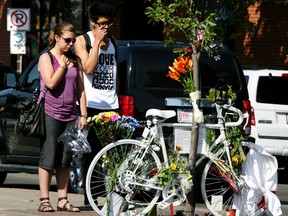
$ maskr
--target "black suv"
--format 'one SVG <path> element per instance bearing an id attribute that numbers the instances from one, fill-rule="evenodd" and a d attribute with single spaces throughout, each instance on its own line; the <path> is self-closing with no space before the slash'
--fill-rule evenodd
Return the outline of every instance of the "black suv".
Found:
<path id="1" fill-rule="evenodd" d="M 172 50 L 176 47 L 184 47 L 181 43 L 172 46 L 164 47 L 163 43 L 158 41 L 119 41 L 119 54 L 118 59 L 119 63 L 120 83 L 120 105 L 121 113 L 125 115 L 133 115 L 141 122 L 145 122 L 145 113 L 148 108 L 169 109 L 176 108 L 176 106 L 167 108 L 165 99 L 169 97 L 176 97 L 181 100 L 183 96 L 181 84 L 167 77 L 168 68 L 177 56 Z M 15 123 L 20 110 L 20 103 L 29 99 L 34 91 L 39 85 L 38 62 L 39 54 L 22 74 L 13 88 L 9 88 L 0 92 L 0 166 L 0 186 L 5 180 L 7 172 L 20 172 L 37 173 L 38 162 L 40 151 L 40 140 L 33 138 L 20 135 L 16 136 L 14 132 Z M 200 72 L 203 95 L 207 94 L 208 90 L 216 85 L 219 79 L 224 80 L 231 85 L 237 94 L 237 107 L 249 109 L 249 105 L 248 94 L 243 72 L 238 60 L 233 53 L 225 50 L 219 52 L 217 57 L 210 57 L 205 54 L 201 55 L 200 62 Z M 77 191 L 82 178 L 78 178 L 79 170 L 72 166 L 70 177 L 70 187 Z M 191 108 L 191 104 L 184 105 Z"/>
<path id="2" fill-rule="evenodd" d="M 164 47 L 162 42 L 156 41 L 119 41 L 119 48 L 120 90 L 120 102 L 122 115 L 133 115 L 141 122 L 145 122 L 145 114 L 148 108 L 169 109 L 175 109 L 176 112 L 178 108 L 191 110 L 192 106 L 190 101 L 184 96 L 181 83 L 174 80 L 167 76 L 168 70 L 168 66 L 172 66 L 174 60 L 178 55 L 172 52 L 175 47 L 182 47 L 186 44 L 180 43 L 173 46 Z M 202 98 L 200 107 L 204 112 L 204 114 L 209 114 L 212 112 L 211 105 L 205 98 L 209 91 L 220 83 L 232 86 L 233 91 L 237 94 L 237 98 L 235 106 L 239 108 L 243 111 L 246 110 L 251 114 L 251 109 L 246 82 L 244 77 L 242 68 L 237 57 L 230 50 L 224 49 L 218 51 L 216 55 L 212 57 L 205 53 L 201 54 L 199 62 L 199 72 L 201 83 L 201 88 Z M 250 119 L 245 132 L 246 137 L 250 135 Z M 176 117 L 171 121 L 177 121 Z"/>

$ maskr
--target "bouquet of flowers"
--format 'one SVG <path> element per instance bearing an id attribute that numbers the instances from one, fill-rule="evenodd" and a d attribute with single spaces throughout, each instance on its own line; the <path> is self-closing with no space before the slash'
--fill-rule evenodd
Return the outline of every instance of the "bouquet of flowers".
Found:
<path id="1" fill-rule="evenodd" d="M 193 183 L 189 165 L 186 159 L 182 158 L 178 152 L 184 149 L 180 146 L 176 146 L 176 149 L 168 149 L 168 161 L 169 167 L 165 167 L 160 169 L 157 173 L 157 177 L 159 184 L 163 187 L 164 187 L 168 184 L 172 183 L 173 179 L 178 179 L 180 182 L 182 189 L 184 186 L 184 191 L 188 192 L 192 187 Z"/>
<path id="2" fill-rule="evenodd" d="M 181 83 L 183 87 L 184 94 L 188 94 L 189 95 L 192 102 L 194 119 L 197 123 L 201 123 L 203 120 L 203 113 L 200 111 L 196 102 L 200 97 L 200 92 L 195 90 L 193 78 L 193 62 L 191 57 L 189 56 L 181 55 L 176 59 L 174 59 L 173 66 L 169 66 L 169 70 L 167 76 L 174 80 L 175 80 Z"/>
<path id="3" fill-rule="evenodd" d="M 167 76 L 174 80 L 178 81 L 179 82 L 183 85 L 184 91 L 184 93 L 190 94 L 188 93 L 194 92 L 195 88 L 194 89 L 193 74 L 193 62 L 191 57 L 185 56 L 180 56 L 176 59 L 174 59 L 173 66 L 169 66 L 169 70 Z"/>
<path id="4" fill-rule="evenodd" d="M 114 142 L 121 139 L 128 139 L 132 136 L 134 131 L 135 131 L 139 124 L 137 120 L 134 118 L 130 116 L 120 116 L 117 112 L 111 111 L 109 112 L 102 112 L 87 119 L 88 123 L 89 126 L 94 128 L 95 132 L 101 143 L 104 146 L 112 142 Z"/>

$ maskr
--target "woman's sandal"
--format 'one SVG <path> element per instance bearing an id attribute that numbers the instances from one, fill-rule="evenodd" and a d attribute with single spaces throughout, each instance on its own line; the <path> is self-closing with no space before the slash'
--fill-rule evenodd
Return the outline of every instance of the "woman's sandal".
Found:
<path id="1" fill-rule="evenodd" d="M 50 203 L 49 198 L 50 197 L 43 197 L 45 198 L 41 198 L 39 199 L 41 203 L 40 204 L 39 208 L 38 209 L 39 212 L 53 212 L 54 210 Z M 45 201 L 46 200 L 48 201 Z M 43 202 L 44 201 L 46 202 Z"/>
<path id="2" fill-rule="evenodd" d="M 67 200 L 67 197 L 60 197 L 62 198 L 58 198 L 58 202 L 57 209 L 59 211 L 76 212 L 80 212 L 81 211 Z M 59 202 L 62 200 L 66 200 L 66 201 L 62 207 L 59 206 Z"/>

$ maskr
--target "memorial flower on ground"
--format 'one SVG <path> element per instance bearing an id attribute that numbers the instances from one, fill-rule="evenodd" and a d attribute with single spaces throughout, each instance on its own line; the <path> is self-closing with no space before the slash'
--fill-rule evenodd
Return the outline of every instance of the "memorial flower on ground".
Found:
<path id="1" fill-rule="evenodd" d="M 190 174 L 190 168 L 186 159 L 182 157 L 181 156 L 179 152 L 183 150 L 184 149 L 180 146 L 176 146 L 176 148 L 174 149 L 168 149 L 168 162 L 169 167 L 164 167 L 159 170 L 158 169 L 157 177 L 159 184 L 163 187 L 164 187 L 168 184 L 172 183 L 173 179 L 177 179 L 181 182 L 181 186 L 185 186 L 187 188 L 191 188 L 193 184 L 191 172 Z"/>

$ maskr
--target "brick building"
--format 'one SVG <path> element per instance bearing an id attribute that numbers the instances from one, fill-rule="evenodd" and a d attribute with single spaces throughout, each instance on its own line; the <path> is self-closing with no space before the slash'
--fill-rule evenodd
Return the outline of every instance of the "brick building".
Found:
<path id="1" fill-rule="evenodd" d="M 23 59 L 22 68 L 26 68 L 29 63 L 35 56 L 40 51 L 46 46 L 45 37 L 48 33 L 49 29 L 54 21 L 67 20 L 72 21 L 81 34 L 89 29 L 86 9 L 85 1 L 79 0 L 65 0 L 61 1 L 53 0 L 0 0 L 0 61 L 2 61 L 16 70 L 17 68 L 17 60 L 19 56 L 10 54 L 10 33 L 6 27 L 7 8 L 27 8 L 31 7 L 31 31 L 27 32 L 26 45 L 26 55 L 23 55 Z M 288 1 L 278 0 L 270 0 L 249 7 L 248 13 L 250 21 L 254 22 L 257 30 L 253 33 L 247 33 L 241 38 L 239 38 L 229 47 L 233 49 L 239 57 L 241 62 L 244 66 L 271 67 L 288 67 L 288 60 L 287 56 L 288 52 L 288 21 L 286 17 L 286 12 L 288 8 Z M 125 0 L 118 11 L 112 30 L 112 34 L 118 39 L 126 40 L 129 39 L 146 39 L 161 40 L 163 37 L 161 23 L 155 26 L 148 23 L 148 19 L 144 13 L 146 6 L 142 1 L 129 0 Z M 49 4 L 54 6 L 49 9 Z M 130 8 L 133 3 L 133 9 Z"/>
<path id="2" fill-rule="evenodd" d="M 286 15 L 288 8 L 288 1 L 278 0 L 272 1 L 265 1 L 260 4 L 256 4 L 249 7 L 248 13 L 250 21 L 255 23 L 256 27 L 255 32 L 251 33 L 246 33 L 243 38 L 239 38 L 236 43 L 235 51 L 239 57 L 241 61 L 242 65 L 257 67 L 278 68 L 284 67 L 288 68 L 288 20 Z"/>

